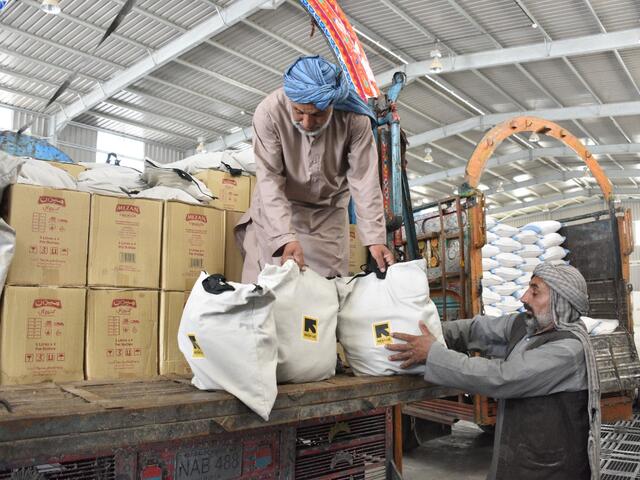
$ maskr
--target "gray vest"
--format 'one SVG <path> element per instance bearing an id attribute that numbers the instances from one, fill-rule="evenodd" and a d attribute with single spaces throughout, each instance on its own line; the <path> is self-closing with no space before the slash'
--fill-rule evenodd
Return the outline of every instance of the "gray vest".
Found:
<path id="1" fill-rule="evenodd" d="M 496 480 L 590 480 L 590 471 L 587 446 L 589 429 L 588 408 L 588 390 L 574 392 L 563 392 L 544 396 L 510 399 L 504 400 L 504 413 L 496 475 Z M 537 348 L 546 343 L 576 337 L 570 332 L 553 330 L 532 338 L 527 350 Z M 524 314 L 517 317 L 512 328 L 507 356 L 509 356 L 516 345 L 526 334 Z"/>

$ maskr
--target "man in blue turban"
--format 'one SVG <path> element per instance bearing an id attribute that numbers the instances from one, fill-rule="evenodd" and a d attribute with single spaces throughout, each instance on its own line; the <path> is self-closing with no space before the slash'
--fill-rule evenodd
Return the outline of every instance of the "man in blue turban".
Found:
<path id="1" fill-rule="evenodd" d="M 349 246 L 347 209 L 350 197 L 354 199 L 358 228 L 362 243 L 367 246 L 381 271 L 394 261 L 392 254 L 385 245 L 386 235 L 381 191 L 379 181 L 377 148 L 372 133 L 373 112 L 351 87 L 339 68 L 319 56 L 300 57 L 284 73 L 284 86 L 272 93 L 259 104 L 253 118 L 253 145 L 257 171 L 257 181 L 250 210 L 243 216 L 236 228 L 236 235 L 244 255 L 243 282 L 254 282 L 265 263 L 280 264 L 291 258 L 301 266 L 307 265 L 323 276 L 347 275 Z"/>

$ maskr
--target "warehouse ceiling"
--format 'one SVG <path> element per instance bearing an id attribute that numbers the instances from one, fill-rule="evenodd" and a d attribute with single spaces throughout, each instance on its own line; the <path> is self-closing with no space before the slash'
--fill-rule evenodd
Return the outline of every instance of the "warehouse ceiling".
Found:
<path id="1" fill-rule="evenodd" d="M 618 196 L 640 196 L 640 1 L 623 0 L 341 0 L 342 7 L 358 33 L 376 77 L 384 85 L 394 70 L 405 69 L 411 81 L 400 95 L 400 115 L 411 142 L 409 164 L 413 199 L 417 205 L 451 195 L 462 180 L 462 169 L 482 136 L 500 116 L 528 112 L 555 120 L 587 144 L 611 178 Z M 234 0 L 138 0 L 115 33 L 98 47 L 100 39 L 126 0 L 61 0 L 59 16 L 41 13 L 39 0 L 13 0 L 0 14 L 0 104 L 52 116 L 60 129 L 68 120 L 134 136 L 190 151 L 202 136 L 210 148 L 243 148 L 250 135 L 251 116 L 261 99 L 281 85 L 281 72 L 300 54 L 318 54 L 333 58 L 326 42 L 317 30 L 313 36 L 309 17 L 296 0 Z M 541 135 L 539 142 L 525 134 L 502 142 L 481 180 L 497 216 L 534 212 L 584 202 L 598 193 L 597 184 L 585 171 L 582 162 L 555 140 Z M 51 107 L 43 109 L 57 88 L 75 72 L 71 86 Z M 431 72 L 433 50 L 442 52 L 442 73 Z"/>

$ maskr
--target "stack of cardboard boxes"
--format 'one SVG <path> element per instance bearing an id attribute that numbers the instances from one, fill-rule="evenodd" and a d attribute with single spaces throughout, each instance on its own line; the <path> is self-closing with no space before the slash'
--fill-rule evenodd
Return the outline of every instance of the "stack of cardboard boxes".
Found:
<path id="1" fill-rule="evenodd" d="M 161 374 L 190 374 L 189 368 L 177 345 L 177 333 L 184 305 L 200 272 L 223 273 L 229 281 L 241 281 L 242 259 L 232 230 L 249 207 L 256 177 L 233 177 L 226 172 L 207 171 L 197 175 L 218 198 L 209 207 L 173 201 L 162 201 L 109 196 L 26 185 L 14 185 L 7 190 L 2 206 L 2 215 L 17 232 L 16 252 L 9 272 L 0 313 L 0 384 L 23 384 L 50 381 L 145 378 Z M 352 225 L 350 236 L 350 270 L 358 271 L 365 252 Z"/>

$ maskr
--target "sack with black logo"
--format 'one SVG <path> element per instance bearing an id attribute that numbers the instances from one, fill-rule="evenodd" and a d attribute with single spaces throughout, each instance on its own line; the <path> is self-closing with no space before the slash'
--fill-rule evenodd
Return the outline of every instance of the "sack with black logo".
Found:
<path id="1" fill-rule="evenodd" d="M 232 394 L 265 420 L 268 419 L 277 395 L 276 371 L 277 361 L 277 338 L 272 308 L 275 297 L 269 289 L 258 285 L 227 282 L 222 275 L 209 275 L 203 272 L 195 283 L 184 309 L 178 333 L 178 344 L 194 375 L 192 382 L 197 388 L 204 390 L 215 390 L 222 389 Z"/>
<path id="2" fill-rule="evenodd" d="M 425 365 L 418 365 L 406 370 L 400 368 L 401 362 L 392 362 L 387 358 L 394 353 L 386 349 L 385 345 L 393 343 L 404 343 L 391 337 L 391 333 L 396 332 L 420 335 L 419 322 L 423 322 L 440 343 L 445 344 L 438 312 L 436 306 L 430 298 L 426 262 L 422 259 L 414 261 L 394 264 L 389 267 L 385 274 L 370 273 L 349 278 L 336 280 L 340 297 L 340 309 L 338 315 L 338 339 L 343 347 L 349 364 L 355 375 L 383 376 L 397 374 L 424 374 Z"/>
<path id="3" fill-rule="evenodd" d="M 266 265 L 258 277 L 258 283 L 272 289 L 276 297 L 274 308 L 278 341 L 278 363 L 277 374 L 278 382 L 304 383 L 323 380 L 334 376 L 337 356 L 336 341 L 336 330 L 338 306 L 338 297 L 334 281 L 326 279 L 307 267 L 303 272 L 293 260 L 289 260 L 282 266 Z"/>

